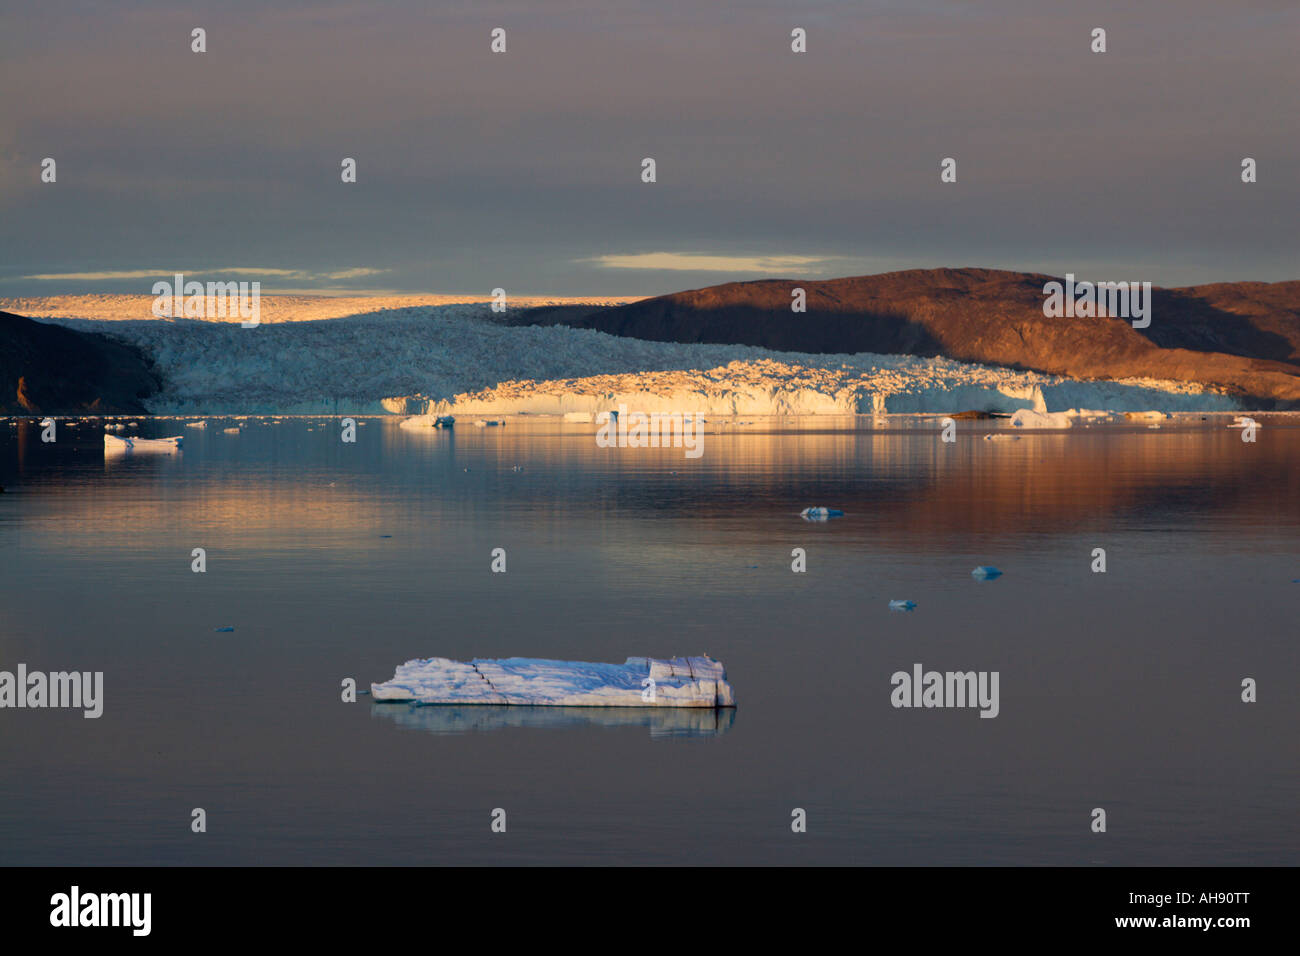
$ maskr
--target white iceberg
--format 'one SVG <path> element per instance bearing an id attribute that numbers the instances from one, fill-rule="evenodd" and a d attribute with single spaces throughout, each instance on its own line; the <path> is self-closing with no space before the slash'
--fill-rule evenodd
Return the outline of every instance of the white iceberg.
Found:
<path id="1" fill-rule="evenodd" d="M 146 452 L 158 452 L 169 453 L 181 449 L 183 438 L 179 436 L 153 439 L 134 437 L 120 437 L 109 434 L 103 434 L 105 453 Z"/>
<path id="2" fill-rule="evenodd" d="M 829 518 L 843 516 L 844 512 L 836 509 L 820 506 L 804 508 L 800 515 L 807 520 L 819 521 L 823 521 Z"/>
<path id="3" fill-rule="evenodd" d="M 911 611 L 917 607 L 916 603 L 910 600 L 890 600 L 889 604 L 890 610 L 901 611 Z"/>
<path id="4" fill-rule="evenodd" d="M 375 701 L 406 702 L 423 705 L 474 704 L 490 705 L 594 707 L 735 707 L 734 695 L 722 664 L 706 656 L 665 659 L 629 657 L 624 664 L 577 662 L 528 658 L 482 659 L 460 662 L 438 657 L 408 661 L 398 667 L 392 680 L 370 685 Z"/>
<path id="5" fill-rule="evenodd" d="M 991 580 L 1001 576 L 1003 572 L 993 566 L 980 566 L 972 570 L 971 576 L 979 580 Z"/>
<path id="6" fill-rule="evenodd" d="M 1074 410 L 1059 412 L 1051 412 L 1037 411 L 1022 408 L 1016 411 L 1011 418 L 1011 425 L 1016 428 L 1029 429 L 1066 429 L 1073 427 Z"/>

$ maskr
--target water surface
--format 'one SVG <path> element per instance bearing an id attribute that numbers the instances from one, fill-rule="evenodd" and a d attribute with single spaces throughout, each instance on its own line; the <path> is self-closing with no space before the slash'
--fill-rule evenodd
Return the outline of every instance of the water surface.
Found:
<path id="1" fill-rule="evenodd" d="M 0 429 L 0 669 L 104 671 L 104 717 L 66 711 L 0 710 L 0 864 L 470 863 L 1295 864 L 1300 857 L 1296 674 L 1300 572 L 1300 430 L 1279 415 L 1248 445 L 1217 421 L 1082 429 L 1002 443 L 979 441 L 988 425 L 963 426 L 956 444 L 941 444 L 933 425 L 892 419 L 886 427 L 729 426 L 708 434 L 699 460 L 674 449 L 598 449 L 593 427 L 552 422 L 417 433 L 372 419 L 345 445 L 334 420 L 247 421 L 241 434 L 186 429 L 182 454 L 104 457 L 98 424 L 85 423 L 45 445 L 31 423 Z M 435 711 L 339 700 L 343 678 L 368 686 L 411 657 L 527 656 L 606 661 L 707 652 L 726 663 L 740 706 L 724 719 L 648 714 Z M 936 669 L 1000 672 L 1000 715 L 890 707 L 891 675 L 916 663 Z M 843 508 L 845 517 L 818 524 L 797 516 L 808 504 Z M 997 581 L 974 581 L 969 570 L 990 563 L 1006 572 Z M 142 434 L 178 433 L 179 423 L 144 420 Z M 1259 703 L 1240 702 L 1242 678 L 1259 680 Z M 1092 808 L 1107 809 L 1108 833 L 1089 832 Z M 208 833 L 190 833 L 191 808 L 207 810 Z M 807 810 L 808 833 L 790 832 L 792 809 Z M 507 833 L 490 832 L 492 809 L 507 810 Z M 207 573 L 190 571 L 195 547 L 207 549 Z M 807 573 L 791 572 L 793 548 L 806 549 Z M 493 549 L 506 549 L 507 573 L 491 573 Z M 889 612 L 889 599 L 916 600 L 915 612 Z M 1097 547 L 1106 549 L 1108 573 L 1090 571 Z"/>

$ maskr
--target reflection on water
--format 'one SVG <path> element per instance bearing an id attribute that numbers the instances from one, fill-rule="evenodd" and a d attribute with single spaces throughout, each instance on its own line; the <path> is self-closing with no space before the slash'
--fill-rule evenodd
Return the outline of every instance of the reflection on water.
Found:
<path id="1" fill-rule="evenodd" d="M 437 734 L 466 734 L 512 728 L 534 728 L 549 729 L 594 726 L 609 728 L 648 727 L 650 737 L 712 737 L 728 732 L 735 720 L 735 708 L 667 708 L 496 706 L 419 705 L 374 702 L 371 707 L 371 716 L 394 721 L 399 727 Z"/>
<path id="2" fill-rule="evenodd" d="M 957 443 L 941 443 L 937 422 L 899 418 L 833 431 L 799 422 L 710 429 L 698 460 L 673 449 L 598 448 L 592 426 L 513 422 L 504 428 L 414 432 L 373 419 L 344 444 L 337 419 L 248 424 L 233 436 L 220 418 L 188 431 L 178 454 L 105 457 L 100 430 L 88 422 L 45 444 L 31 424 L 0 426 L 0 668 L 104 671 L 103 718 L 28 709 L 0 713 L 0 863 L 332 863 L 525 862 L 1293 864 L 1299 860 L 1300 702 L 1288 677 L 1300 671 L 1300 419 L 1268 414 L 1253 445 L 1226 426 L 1231 417 L 1176 419 L 1158 428 L 1106 426 L 985 443 L 989 423 L 959 423 Z M 367 686 L 411 658 L 535 657 L 587 661 L 706 654 L 724 663 L 744 711 L 375 706 L 340 701 L 341 681 Z M 1000 715 L 891 707 L 892 673 L 924 668 L 1000 672 Z M 220 823 L 220 840 L 188 840 L 187 809 L 201 805 Z M 510 840 L 482 840 L 492 807 L 511 809 Z M 145 438 L 179 433 L 178 422 L 140 420 Z M 1106 807 L 1111 830 L 1101 839 L 1087 828 L 1093 807 Z M 791 840 L 790 808 L 808 809 L 809 832 Z M 800 520 L 809 505 L 845 511 L 826 523 Z M 1258 703 L 1240 701 L 1245 677 L 1259 681 Z M 976 565 L 1000 567 L 996 582 L 971 579 Z M 508 572 L 491 571 L 495 549 L 508 552 Z M 193 549 L 206 549 L 206 572 L 192 572 Z M 910 614 L 890 613 L 891 599 L 916 602 Z M 1097 548 L 1106 551 L 1107 573 L 1092 572 Z M 791 569 L 794 549 L 806 552 L 806 572 Z"/>

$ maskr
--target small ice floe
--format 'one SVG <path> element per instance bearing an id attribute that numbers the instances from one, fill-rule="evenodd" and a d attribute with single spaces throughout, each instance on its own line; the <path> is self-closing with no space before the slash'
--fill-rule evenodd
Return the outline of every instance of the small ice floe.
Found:
<path id="1" fill-rule="evenodd" d="M 481 419 L 474 422 L 475 427 L 491 427 L 504 426 L 504 420 L 483 420 Z"/>
<path id="2" fill-rule="evenodd" d="M 235 627 L 231 625 L 227 625 L 225 626 L 221 626 L 214 628 L 214 632 L 222 633 L 231 632 L 235 632 Z"/>
<path id="3" fill-rule="evenodd" d="M 972 570 L 971 574 L 973 578 L 980 580 L 991 580 L 1001 576 L 1003 572 L 999 569 L 993 566 L 979 566 Z"/>
<path id="4" fill-rule="evenodd" d="M 1135 411 L 1131 412 L 1125 412 L 1124 416 L 1128 421 L 1143 422 L 1158 422 L 1163 421 L 1171 417 L 1168 413 L 1160 411 Z"/>
<path id="5" fill-rule="evenodd" d="M 1031 409 L 1019 409 L 1012 416 L 1011 423 L 1013 427 L 1025 429 L 1067 429 L 1073 427 L 1073 416 L 1071 412 L 1060 412 L 1052 413 L 1035 411 Z"/>
<path id="6" fill-rule="evenodd" d="M 202 429 L 207 427 L 207 423 L 206 420 L 198 420 L 200 421 L 187 422 L 185 427 Z"/>
<path id="7" fill-rule="evenodd" d="M 1147 426 L 1148 430 L 1157 430 L 1163 427 L 1158 423 L 1153 423 L 1148 425 Z"/>
<path id="8" fill-rule="evenodd" d="M 566 423 L 592 423 L 593 417 L 590 412 L 565 412 L 563 418 Z"/>
<path id="9" fill-rule="evenodd" d="M 1004 433 L 990 433 L 983 436 L 983 440 L 988 441 L 1018 441 L 1022 436 Z"/>
<path id="10" fill-rule="evenodd" d="M 455 423 L 455 418 L 449 414 L 445 416 L 436 416 L 432 422 L 431 427 L 436 428 L 453 428 Z"/>
<path id="11" fill-rule="evenodd" d="M 843 511 L 822 506 L 806 507 L 800 514 L 804 519 L 812 521 L 824 521 L 831 518 L 845 515 Z"/>
<path id="12" fill-rule="evenodd" d="M 1252 418 L 1248 416 L 1237 416 L 1231 424 L 1226 427 L 1232 428 L 1258 428 L 1263 426 Z"/>
<path id="13" fill-rule="evenodd" d="M 176 451 L 181 448 L 183 440 L 182 436 L 176 436 L 164 438 L 150 439 L 135 437 L 120 437 L 109 434 L 103 434 L 105 453 L 140 452 L 162 452 L 167 453 Z"/>
<path id="14" fill-rule="evenodd" d="M 105 431 L 124 431 L 125 426 L 119 423 L 111 423 L 104 426 Z"/>
<path id="15" fill-rule="evenodd" d="M 665 659 L 630 657 L 622 664 L 578 662 L 527 658 L 475 659 L 465 663 L 437 657 L 409 661 L 398 667 L 392 680 L 371 685 L 373 700 L 428 705 L 492 704 L 521 706 L 650 707 L 734 708 L 735 698 L 722 664 L 707 656 Z"/>
<path id="16" fill-rule="evenodd" d="M 889 600 L 889 607 L 891 611 L 910 611 L 916 608 L 917 604 L 910 600 Z"/>
<path id="17" fill-rule="evenodd" d="M 223 433 L 229 435 L 231 434 L 236 435 L 240 434 L 241 429 L 238 427 L 231 427 L 223 429 Z"/>

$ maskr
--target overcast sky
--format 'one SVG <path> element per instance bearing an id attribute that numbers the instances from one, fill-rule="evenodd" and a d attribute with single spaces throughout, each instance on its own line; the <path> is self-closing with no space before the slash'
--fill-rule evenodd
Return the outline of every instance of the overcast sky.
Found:
<path id="1" fill-rule="evenodd" d="M 536 294 L 653 294 L 760 276 L 817 278 L 936 266 L 982 266 L 1180 285 L 1214 281 L 1300 279 L 1300 1 L 1282 0 L 813 2 L 762 0 L 466 0 L 405 2 L 0 2 L 0 296 L 150 290 L 153 280 L 181 270 L 191 278 L 259 278 L 264 288 Z M 1242 157 L 1258 160 L 1258 183 L 1241 183 Z M 358 183 L 340 182 L 342 158 L 357 159 Z M 490 53 L 490 29 L 506 29 L 507 53 Z M 1090 52 L 1092 28 L 1106 28 L 1108 53 Z M 943 158 L 957 159 L 957 183 L 939 182 Z M 790 51 L 792 28 L 806 28 L 808 53 Z M 207 53 L 190 52 L 193 27 L 207 30 Z M 642 158 L 657 160 L 657 183 L 641 183 Z M 44 157 L 57 160 L 57 183 L 39 181 Z"/>

